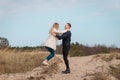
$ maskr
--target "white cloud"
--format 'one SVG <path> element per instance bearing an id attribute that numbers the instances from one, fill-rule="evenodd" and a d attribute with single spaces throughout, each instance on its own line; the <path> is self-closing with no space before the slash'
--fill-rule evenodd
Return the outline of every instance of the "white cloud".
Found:
<path id="1" fill-rule="evenodd" d="M 116 11 L 120 11 L 120 0 L 111 0 L 111 2 L 105 7 L 109 10 Z"/>
<path id="2" fill-rule="evenodd" d="M 64 9 L 66 7 L 68 7 L 73 6 L 79 2 L 79 0 L 0 0 L 0 13 L 1 15 L 10 14 L 22 12 L 30 10 L 44 10 L 42 11 L 47 10 L 53 10 L 62 9 L 60 8 Z"/>
<path id="3" fill-rule="evenodd" d="M 109 13 L 110 12 L 116 11 L 120 11 L 120 0 L 101 0 L 98 5 L 98 7 L 99 5 L 101 9 Z"/>
<path id="4" fill-rule="evenodd" d="M 83 15 L 80 16 L 80 19 L 85 20 L 89 18 L 92 18 L 102 16 L 103 14 L 99 12 L 90 12 L 92 13 L 87 13 Z"/>
<path id="5" fill-rule="evenodd" d="M 119 11 L 120 9 L 120 0 L 105 0 L 107 1 L 103 0 L 0 0 L 0 16 L 8 15 L 11 14 L 9 15 L 14 14 L 23 13 L 27 11 L 33 11 L 31 10 L 42 11 L 49 11 L 53 10 L 53 11 L 61 9 L 65 10 L 63 9 L 71 8 L 75 6 L 78 6 L 79 9 L 81 7 L 86 9 L 87 8 L 92 6 L 94 7 L 98 7 L 102 9 L 103 10 L 108 11 L 112 11 L 114 10 Z M 93 15 L 98 15 L 98 12 L 97 14 L 93 12 L 95 14 Z"/>

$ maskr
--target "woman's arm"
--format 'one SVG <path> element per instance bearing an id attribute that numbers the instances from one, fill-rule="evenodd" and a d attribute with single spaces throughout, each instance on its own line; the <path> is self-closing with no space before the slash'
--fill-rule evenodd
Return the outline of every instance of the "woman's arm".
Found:
<path id="1" fill-rule="evenodd" d="M 54 29 L 53 28 L 53 32 L 57 34 L 62 34 L 68 31 L 66 30 L 61 31 Z"/>

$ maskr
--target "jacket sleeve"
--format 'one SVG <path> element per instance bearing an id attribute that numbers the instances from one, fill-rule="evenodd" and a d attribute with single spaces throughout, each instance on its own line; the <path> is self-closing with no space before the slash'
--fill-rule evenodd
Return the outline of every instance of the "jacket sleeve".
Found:
<path id="1" fill-rule="evenodd" d="M 66 38 L 69 34 L 68 32 L 65 33 L 61 35 L 62 36 L 56 35 L 56 36 L 59 40 L 62 39 Z"/>
<path id="2" fill-rule="evenodd" d="M 54 29 L 53 29 L 53 33 L 54 32 L 58 34 L 62 34 L 66 32 L 68 31 L 66 30 L 61 31 Z"/>

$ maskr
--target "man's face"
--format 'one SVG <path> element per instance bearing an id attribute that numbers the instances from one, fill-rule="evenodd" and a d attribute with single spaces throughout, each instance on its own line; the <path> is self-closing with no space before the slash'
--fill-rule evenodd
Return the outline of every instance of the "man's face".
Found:
<path id="1" fill-rule="evenodd" d="M 70 29 L 69 25 L 67 23 L 65 26 L 65 29 Z"/>

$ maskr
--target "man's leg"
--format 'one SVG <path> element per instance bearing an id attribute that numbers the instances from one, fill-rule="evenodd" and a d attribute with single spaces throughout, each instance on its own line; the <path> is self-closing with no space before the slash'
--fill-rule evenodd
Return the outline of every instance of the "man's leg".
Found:
<path id="1" fill-rule="evenodd" d="M 69 69 L 69 65 L 68 56 L 68 50 L 63 50 L 63 57 L 66 67 L 66 69 Z"/>
<path id="2" fill-rule="evenodd" d="M 66 70 L 62 72 L 65 73 L 70 73 L 69 60 L 68 59 L 69 47 L 63 47 L 63 58 L 66 66 Z"/>

